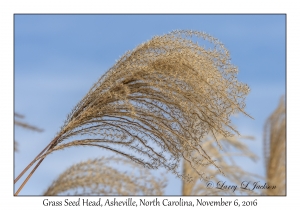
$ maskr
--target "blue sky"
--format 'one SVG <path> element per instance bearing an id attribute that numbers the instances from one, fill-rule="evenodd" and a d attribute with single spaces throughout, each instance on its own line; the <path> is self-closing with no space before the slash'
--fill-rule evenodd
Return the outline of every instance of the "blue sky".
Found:
<path id="1" fill-rule="evenodd" d="M 277 106 L 280 98 L 286 91 L 286 58 L 285 15 L 279 15 L 14 15 L 14 22 L 14 75 L 15 111 L 26 116 L 24 121 L 44 129 L 44 133 L 38 133 L 15 127 L 15 138 L 19 143 L 19 152 L 15 154 L 15 176 L 53 139 L 65 120 L 66 116 L 88 91 L 101 75 L 109 69 L 120 56 L 156 35 L 161 35 L 176 29 L 183 29 L 203 31 L 219 39 L 230 51 L 233 64 L 239 68 L 238 79 L 250 86 L 251 92 L 247 99 L 246 112 L 252 116 L 254 120 L 241 115 L 233 120 L 241 134 L 254 136 L 255 140 L 248 146 L 262 159 L 255 163 L 245 163 L 240 161 L 242 165 L 247 165 L 247 171 L 264 175 L 262 150 L 263 146 L 262 139 L 264 122 Z M 107 154 L 107 152 L 93 148 L 71 148 L 61 152 L 57 152 L 47 157 L 24 188 L 20 194 L 35 195 L 40 195 L 54 179 L 68 167 L 80 161 Z M 170 181 L 166 191 L 167 195 L 179 194 L 181 189 L 181 181 L 170 174 Z"/>

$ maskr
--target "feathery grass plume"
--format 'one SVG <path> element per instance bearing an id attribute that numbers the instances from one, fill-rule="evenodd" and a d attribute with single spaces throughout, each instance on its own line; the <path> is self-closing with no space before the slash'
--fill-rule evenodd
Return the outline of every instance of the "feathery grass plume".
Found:
<path id="1" fill-rule="evenodd" d="M 14 124 L 17 126 L 30 130 L 36 131 L 38 132 L 42 132 L 43 130 L 34 126 L 31 125 L 27 123 L 22 122 L 18 120 L 14 120 Z M 17 152 L 18 150 L 18 144 L 15 140 L 14 142 L 14 151 Z M 24 117 L 23 115 L 16 113 L 14 113 L 14 115 L 15 117 L 23 119 Z"/>
<path id="2" fill-rule="evenodd" d="M 264 150 L 266 170 L 266 178 L 268 185 L 273 186 L 275 185 L 277 187 L 274 189 L 266 189 L 264 194 L 271 195 L 286 195 L 286 112 L 285 99 L 283 95 L 277 108 L 267 120 L 265 124 L 264 131 Z"/>
<path id="3" fill-rule="evenodd" d="M 45 196 L 54 195 L 128 195 L 163 195 L 166 184 L 166 178 L 159 179 L 154 177 L 149 170 L 135 163 L 130 160 L 126 160 L 122 158 L 110 157 L 102 157 L 102 158 L 90 160 L 73 165 L 59 176 L 44 193 Z M 120 166 L 126 165 L 130 167 L 130 172 L 120 170 Z"/>
<path id="4" fill-rule="evenodd" d="M 155 169 L 162 166 L 182 178 L 179 169 L 181 158 L 185 159 L 194 167 L 203 160 L 218 167 L 202 147 L 201 140 L 208 132 L 215 134 L 219 133 L 226 137 L 238 132 L 231 126 L 230 117 L 233 113 L 241 112 L 247 115 L 244 110 L 245 104 L 245 98 L 249 91 L 249 87 L 237 80 L 236 76 L 238 69 L 230 63 L 229 51 L 218 40 L 207 34 L 195 31 L 177 31 L 161 36 L 155 36 L 149 41 L 140 45 L 133 50 L 125 53 L 93 86 L 87 94 L 75 107 L 71 112 L 55 138 L 50 143 L 25 169 L 15 181 L 19 180 L 23 173 L 39 159 L 37 166 L 32 170 L 31 175 L 46 156 L 54 151 L 73 146 L 94 146 L 111 151 L 124 156 L 150 169 Z M 197 43 L 198 38 L 213 46 L 211 49 L 206 49 Z M 206 179 L 206 172 L 198 171 L 199 175 Z M 67 142 L 72 136 L 79 139 Z"/>
<path id="5" fill-rule="evenodd" d="M 249 158 L 255 162 L 258 158 L 255 154 L 251 152 L 246 144 L 241 141 L 246 140 L 252 140 L 254 137 L 243 136 L 239 137 L 235 136 L 225 138 L 218 134 L 216 137 L 224 149 L 221 152 L 216 145 L 213 137 L 214 136 L 210 135 L 205 137 L 202 141 L 203 142 L 202 146 L 204 150 L 206 150 L 209 155 L 215 158 L 215 160 L 226 176 L 226 177 L 220 176 L 219 171 L 209 165 L 205 166 L 206 165 L 198 166 L 197 170 L 206 171 L 213 176 L 211 178 L 209 181 L 205 180 L 201 180 L 198 175 L 195 171 L 186 160 L 183 163 L 183 172 L 186 176 L 190 177 L 190 181 L 182 181 L 182 195 L 254 195 L 261 192 L 245 190 L 241 189 L 240 187 L 243 182 L 254 181 L 258 178 L 262 179 L 262 177 L 244 170 L 234 161 L 235 157 L 240 156 L 244 157 Z M 225 186 L 233 186 L 229 189 L 225 189 Z"/>

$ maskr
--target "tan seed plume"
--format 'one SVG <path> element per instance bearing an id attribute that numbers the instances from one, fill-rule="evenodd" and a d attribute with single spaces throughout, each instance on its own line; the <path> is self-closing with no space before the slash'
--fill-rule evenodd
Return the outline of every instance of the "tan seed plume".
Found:
<path id="1" fill-rule="evenodd" d="M 110 157 L 102 157 L 104 158 L 95 159 L 82 162 L 74 165 L 69 168 L 58 177 L 44 193 L 45 196 L 54 195 L 128 195 L 163 195 L 164 189 L 167 183 L 165 178 L 155 178 L 151 173 L 149 169 L 144 169 L 141 165 L 122 158 Z M 124 166 L 131 169 L 129 171 L 119 170 Z"/>
<path id="2" fill-rule="evenodd" d="M 92 87 L 85 97 L 76 105 L 67 118 L 57 135 L 51 142 L 33 161 L 24 171 L 31 167 L 35 162 L 39 161 L 28 177 L 30 177 L 45 157 L 54 151 L 73 146 L 94 146 L 111 151 L 130 159 L 150 169 L 162 167 L 183 178 L 179 167 L 182 158 L 188 161 L 194 169 L 203 159 L 209 164 L 213 165 L 221 171 L 212 159 L 201 146 L 201 139 L 210 132 L 214 135 L 218 133 L 226 137 L 238 132 L 231 126 L 230 117 L 233 113 L 241 112 L 247 115 L 244 110 L 246 96 L 249 92 L 249 87 L 238 81 L 236 76 L 238 72 L 237 68 L 230 63 L 230 56 L 228 51 L 218 40 L 207 34 L 195 31 L 177 31 L 165 35 L 153 37 L 150 41 L 143 43 L 133 50 L 125 53 Z M 196 42 L 201 40 L 211 45 L 212 49 L 206 49 Z M 196 171 L 203 178 L 207 178 L 205 171 Z M 23 172 L 16 180 L 22 176 Z"/>
<path id="3" fill-rule="evenodd" d="M 286 111 L 285 100 L 284 96 L 280 99 L 280 103 L 276 109 L 267 120 L 265 124 L 264 133 L 264 150 L 266 170 L 266 180 L 269 186 L 276 186 L 276 189 L 268 189 L 264 192 L 268 195 L 286 195 Z"/>

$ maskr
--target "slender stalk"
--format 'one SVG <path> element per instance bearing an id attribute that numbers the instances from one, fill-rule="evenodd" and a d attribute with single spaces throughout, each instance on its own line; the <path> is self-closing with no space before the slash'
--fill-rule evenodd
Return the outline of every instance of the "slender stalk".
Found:
<path id="1" fill-rule="evenodd" d="M 32 175 L 44 159 L 45 158 L 41 159 L 38 163 L 30 173 L 25 180 L 21 185 L 15 194 L 14 193 L 15 196 L 19 194 L 19 193 L 28 181 Z"/>
<path id="2" fill-rule="evenodd" d="M 14 181 L 14 184 L 18 181 L 29 168 L 37 161 L 38 157 L 40 157 L 40 155 L 42 155 L 47 148 L 48 148 L 51 143 L 50 141 L 50 144 L 49 144 L 35 157 L 33 161 L 28 164 L 28 165 L 19 175 Z"/>

